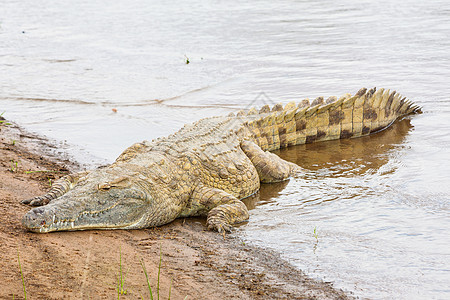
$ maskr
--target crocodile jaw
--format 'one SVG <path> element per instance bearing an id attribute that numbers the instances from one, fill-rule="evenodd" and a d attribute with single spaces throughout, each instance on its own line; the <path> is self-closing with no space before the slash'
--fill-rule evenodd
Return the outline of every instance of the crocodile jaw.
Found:
<path id="1" fill-rule="evenodd" d="M 86 208 L 85 205 L 77 205 L 78 203 L 83 202 L 83 200 L 74 201 L 65 197 L 61 198 L 45 206 L 34 208 L 24 215 L 21 223 L 29 230 L 35 232 L 43 233 L 57 231 L 90 230 L 95 229 L 124 229 L 143 228 L 147 227 L 148 211 L 148 202 L 137 199 L 126 199 L 126 201 L 120 200 L 114 202 L 108 206 L 92 209 Z M 95 199 L 85 199 L 85 201 L 95 202 Z"/>

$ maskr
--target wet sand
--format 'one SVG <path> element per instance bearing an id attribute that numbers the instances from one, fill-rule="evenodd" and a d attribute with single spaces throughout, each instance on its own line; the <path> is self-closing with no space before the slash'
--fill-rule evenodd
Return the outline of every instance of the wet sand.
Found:
<path id="1" fill-rule="evenodd" d="M 25 132 L 16 125 L 0 126 L 0 276 L 2 284 L 0 299 L 23 299 L 24 295 L 18 261 L 19 252 L 28 299 L 117 299 L 117 291 L 120 256 L 124 278 L 124 289 L 128 292 L 119 299 L 150 299 L 145 277 L 141 264 L 141 259 L 147 269 L 154 295 L 156 297 L 158 270 L 161 255 L 160 293 L 161 299 L 167 299 L 171 289 L 171 299 L 252 299 L 348 299 L 350 294 L 333 288 L 332 284 L 311 279 L 282 259 L 275 253 L 243 243 L 236 234 L 224 236 L 205 230 L 205 220 L 193 218 L 179 219 L 163 227 L 141 230 L 58 232 L 47 234 L 37 234 L 26 231 L 21 225 L 21 218 L 30 208 L 19 201 L 43 193 L 49 188 L 51 182 L 67 173 L 82 168 L 76 164 L 59 156 L 48 156 L 49 153 L 56 152 L 58 147 L 40 137 Z"/>

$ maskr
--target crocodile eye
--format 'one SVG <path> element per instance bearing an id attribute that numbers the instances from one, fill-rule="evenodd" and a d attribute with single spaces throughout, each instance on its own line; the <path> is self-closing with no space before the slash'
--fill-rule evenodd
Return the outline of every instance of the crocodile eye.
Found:
<path id="1" fill-rule="evenodd" d="M 98 189 L 101 190 L 106 191 L 104 190 L 109 190 L 111 187 L 112 186 L 108 183 L 102 183 L 98 184 Z"/>

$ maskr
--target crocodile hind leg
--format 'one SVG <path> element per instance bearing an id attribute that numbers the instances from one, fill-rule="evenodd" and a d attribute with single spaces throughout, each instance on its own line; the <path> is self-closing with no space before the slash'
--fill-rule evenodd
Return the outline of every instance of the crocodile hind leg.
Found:
<path id="1" fill-rule="evenodd" d="M 245 141 L 241 143 L 241 148 L 244 152 L 249 158 L 256 169 L 258 173 L 261 182 L 267 183 L 276 182 L 282 181 L 287 179 L 291 176 L 297 173 L 301 173 L 303 170 L 300 166 L 282 159 L 278 156 L 274 154 L 267 151 L 263 151 L 260 147 L 253 142 L 249 141 Z"/>
<path id="2" fill-rule="evenodd" d="M 207 215 L 207 223 L 208 229 L 220 232 L 231 232 L 234 225 L 248 220 L 249 216 L 247 208 L 244 203 L 232 195 L 220 189 L 209 187 L 202 184 L 196 187 L 191 197 L 191 205 L 183 214 L 184 216 L 193 215 Z"/>
<path id="3" fill-rule="evenodd" d="M 81 172 L 72 174 L 62 177 L 55 182 L 53 184 L 50 190 L 46 194 L 21 201 L 24 204 L 28 204 L 32 206 L 41 206 L 47 204 L 53 200 L 58 198 L 66 193 L 71 189 L 72 189 L 75 184 L 79 182 L 81 178 L 82 178 L 88 174 L 88 172 Z"/>

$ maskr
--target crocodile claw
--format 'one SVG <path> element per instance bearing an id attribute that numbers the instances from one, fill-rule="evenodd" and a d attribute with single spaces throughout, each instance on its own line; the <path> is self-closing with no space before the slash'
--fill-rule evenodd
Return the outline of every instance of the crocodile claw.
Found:
<path id="1" fill-rule="evenodd" d="M 231 225 L 225 222 L 215 219 L 210 219 L 207 221 L 208 229 L 210 230 L 225 234 L 226 233 L 231 233 L 234 229 L 235 228 Z"/>
<path id="2" fill-rule="evenodd" d="M 26 205 L 30 204 L 30 202 L 35 198 L 29 198 L 31 199 L 26 199 L 21 201 L 22 204 L 26 204 Z"/>
<path id="3" fill-rule="evenodd" d="M 33 206 L 42 206 L 48 204 L 50 201 L 48 199 L 41 197 L 37 196 L 39 197 L 35 197 L 21 201 L 22 204 L 25 204 Z"/>

